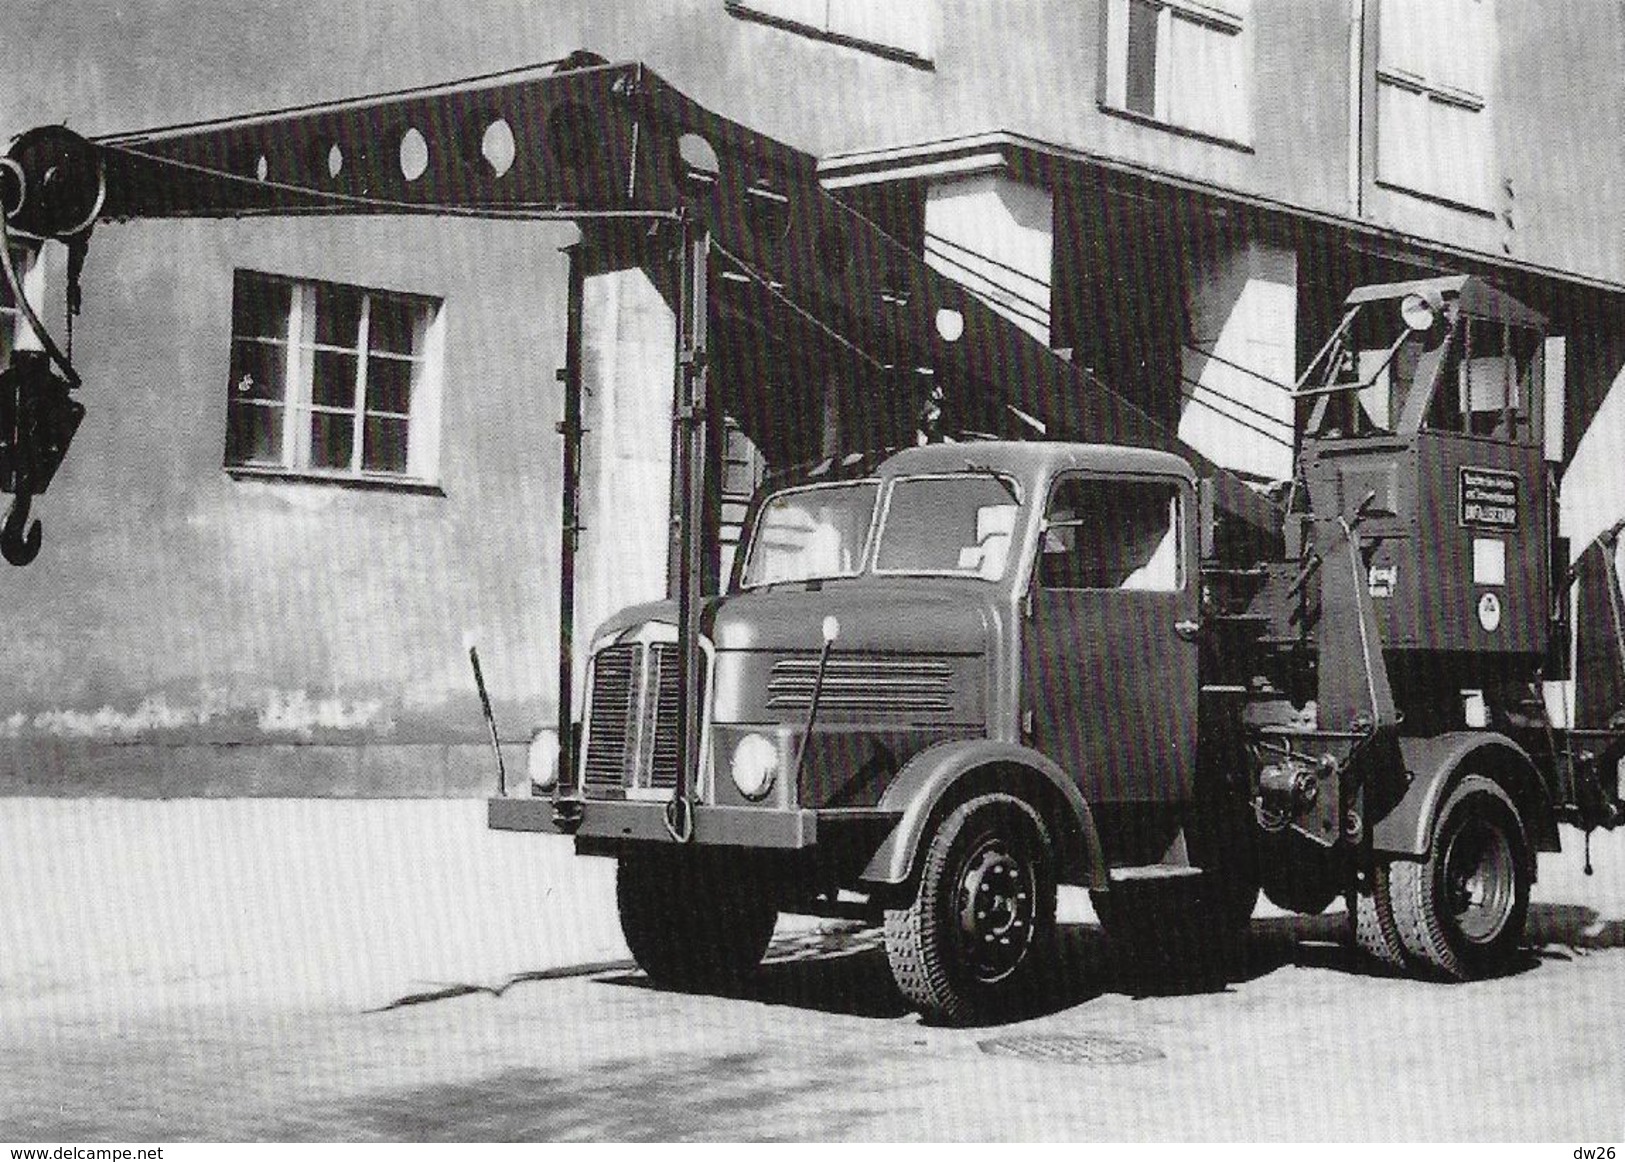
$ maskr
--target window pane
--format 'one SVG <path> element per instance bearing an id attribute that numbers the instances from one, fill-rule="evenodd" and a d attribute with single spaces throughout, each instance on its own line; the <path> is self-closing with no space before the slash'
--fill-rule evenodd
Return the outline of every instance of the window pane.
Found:
<path id="1" fill-rule="evenodd" d="M 408 463 L 408 420 L 389 417 L 368 416 L 365 422 L 365 437 L 363 447 L 363 468 L 369 471 L 406 473 Z"/>
<path id="2" fill-rule="evenodd" d="M 828 31 L 865 42 L 895 48 L 925 59 L 932 57 L 930 29 L 930 6 L 928 0 L 828 0 Z"/>
<path id="3" fill-rule="evenodd" d="M 746 10 L 781 19 L 791 21 L 820 30 L 825 30 L 828 11 L 828 0 L 742 0 L 737 6 Z"/>
<path id="4" fill-rule="evenodd" d="M 1168 50 L 1164 61 L 1168 74 L 1168 121 L 1230 140 L 1243 141 L 1248 137 L 1248 106 L 1242 36 L 1240 32 L 1188 19 L 1176 14 L 1171 17 Z"/>
<path id="5" fill-rule="evenodd" d="M 287 339 L 293 288 L 289 283 L 239 271 L 235 280 L 233 310 L 233 336 Z"/>
<path id="6" fill-rule="evenodd" d="M 312 385 L 312 399 L 316 405 L 350 408 L 354 408 L 358 357 L 354 354 L 338 352 L 316 351 L 314 355 L 314 375 Z"/>
<path id="7" fill-rule="evenodd" d="M 418 320 L 425 312 L 419 304 L 406 300 L 373 295 L 369 326 L 369 346 L 372 351 L 410 355 L 417 353 L 416 332 Z"/>
<path id="8" fill-rule="evenodd" d="M 348 414 L 314 413 L 312 417 L 311 467 L 326 469 L 349 469 L 351 465 L 354 434 L 354 417 Z"/>
<path id="9" fill-rule="evenodd" d="M 315 339 L 316 343 L 358 348 L 359 328 L 363 294 L 356 288 L 320 284 L 316 288 L 316 318 Z"/>
<path id="10" fill-rule="evenodd" d="M 281 436 L 284 412 L 281 406 L 242 402 L 233 399 L 228 406 L 226 449 L 226 464 L 281 464 Z"/>
<path id="11" fill-rule="evenodd" d="M 786 490 L 767 501 L 758 516 L 743 580 L 747 586 L 854 575 L 862 565 L 878 486 L 872 482 Z"/>
<path id="12" fill-rule="evenodd" d="M 230 397 L 235 400 L 284 401 L 286 391 L 287 348 L 250 340 L 239 340 L 233 343 L 229 383 Z"/>
<path id="13" fill-rule="evenodd" d="M 409 414 L 416 365 L 407 361 L 382 357 L 374 357 L 369 360 L 366 393 L 366 411 L 371 412 L 385 412 Z"/>
<path id="14" fill-rule="evenodd" d="M 1151 117 L 1156 114 L 1157 31 L 1160 7 L 1145 0 L 1128 0 L 1128 36 L 1125 108 Z"/>
<path id="15" fill-rule="evenodd" d="M 881 533 L 875 567 L 878 572 L 923 573 L 954 573 L 997 581 L 1004 573 L 1018 509 L 1013 484 L 982 476 L 958 476 L 949 478 L 903 479 L 894 484 Z"/>
<path id="16" fill-rule="evenodd" d="M 1114 480 L 1075 479 L 1064 482 L 1054 495 L 1040 549 L 1039 576 L 1044 587 L 1065 589 L 1171 591 L 1181 588 L 1177 487 L 1168 484 Z"/>

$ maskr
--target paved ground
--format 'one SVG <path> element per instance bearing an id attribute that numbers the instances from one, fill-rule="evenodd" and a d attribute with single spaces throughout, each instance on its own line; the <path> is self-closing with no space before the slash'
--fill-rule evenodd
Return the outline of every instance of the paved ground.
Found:
<path id="1" fill-rule="evenodd" d="M 1618 1049 L 1625 985 L 1625 835 L 1598 840 L 1596 878 L 1581 876 L 1579 849 L 1543 861 L 1526 963 L 1505 978 L 1457 988 L 1369 976 L 1341 943 L 1341 915 L 1302 920 L 1262 910 L 1228 980 L 1184 978 L 1127 961 L 1106 944 L 1080 895 L 1063 900 L 1065 974 L 1032 1018 L 995 1029 L 925 1027 L 895 997 L 873 931 L 784 922 L 759 980 L 735 997 L 659 992 L 628 966 L 614 921 L 609 864 L 571 858 L 562 841 L 486 832 L 482 804 L 438 802 L 153 802 L 0 800 L 0 1140 L 703 1138 L 1469 1139 L 1616 1142 L 1625 1137 L 1625 1061 Z"/>

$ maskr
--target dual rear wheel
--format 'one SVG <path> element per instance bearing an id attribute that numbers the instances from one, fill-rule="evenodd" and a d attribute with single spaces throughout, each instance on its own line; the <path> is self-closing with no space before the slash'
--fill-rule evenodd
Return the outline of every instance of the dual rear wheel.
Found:
<path id="1" fill-rule="evenodd" d="M 1354 894 L 1349 909 L 1357 945 L 1380 964 L 1395 971 L 1418 969 L 1447 979 L 1466 980 L 1491 974 L 1507 966 L 1522 942 L 1535 864 L 1518 808 L 1498 783 L 1479 775 L 1468 775 L 1456 783 L 1434 820 L 1428 857 L 1421 861 L 1377 862 L 1368 889 Z"/>

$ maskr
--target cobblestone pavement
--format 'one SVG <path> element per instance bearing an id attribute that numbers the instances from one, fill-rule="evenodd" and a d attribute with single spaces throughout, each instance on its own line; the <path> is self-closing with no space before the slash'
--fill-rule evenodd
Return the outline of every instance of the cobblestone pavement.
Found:
<path id="1" fill-rule="evenodd" d="M 1597 877 L 1581 876 L 1579 849 L 1543 859 L 1526 958 L 1510 975 L 1461 987 L 1371 976 L 1342 943 L 1342 915 L 1298 919 L 1262 908 L 1239 960 L 1203 972 L 1134 962 L 1110 948 L 1078 894 L 1063 899 L 1063 969 L 1028 1019 L 988 1029 L 933 1029 L 902 1008 L 873 929 L 784 921 L 760 976 L 735 996 L 688 995 L 657 990 L 629 965 L 614 922 L 609 863 L 571 858 L 565 842 L 485 832 L 482 805 L 466 803 L 0 801 L 0 1141 L 929 1138 L 1530 1140 L 1597 1143 L 1625 1138 L 1625 1061 L 1617 1050 L 1625 977 L 1625 836 L 1596 842 Z"/>

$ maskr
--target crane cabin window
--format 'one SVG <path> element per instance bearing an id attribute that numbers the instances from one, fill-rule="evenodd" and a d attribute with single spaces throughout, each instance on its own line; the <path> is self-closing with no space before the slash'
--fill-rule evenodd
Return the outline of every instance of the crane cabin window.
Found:
<path id="1" fill-rule="evenodd" d="M 433 483 L 437 475 L 442 338 L 441 302 L 424 296 L 238 270 L 234 283 L 225 458 L 227 469 L 325 478 Z"/>

